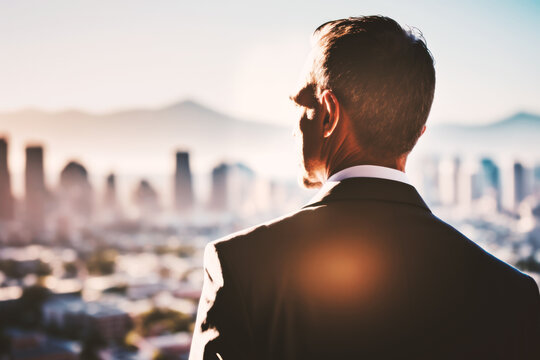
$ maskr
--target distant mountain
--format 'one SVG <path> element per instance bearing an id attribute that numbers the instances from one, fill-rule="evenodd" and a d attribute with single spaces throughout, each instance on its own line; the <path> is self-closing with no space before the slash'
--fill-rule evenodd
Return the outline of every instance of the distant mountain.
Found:
<path id="1" fill-rule="evenodd" d="M 293 146 L 292 129 L 259 122 L 238 119 L 222 114 L 193 101 L 183 101 L 158 109 L 136 109 L 100 115 L 76 111 L 68 111 L 55 113 L 30 110 L 0 114 L 0 134 L 7 133 L 12 140 L 12 150 L 21 154 L 25 143 L 32 142 L 44 143 L 49 164 L 57 168 L 71 158 L 79 159 L 94 171 L 105 172 L 113 169 L 121 173 L 170 173 L 174 163 L 173 154 L 176 149 L 187 149 L 192 153 L 192 167 L 200 171 L 208 171 L 220 160 L 241 161 L 263 174 L 279 173 L 280 169 L 286 173 L 295 172 L 296 163 L 291 153 Z"/>
<path id="2" fill-rule="evenodd" d="M 510 128 L 521 127 L 528 127 L 526 128 L 535 127 L 540 128 L 540 116 L 524 112 L 520 112 L 508 118 L 492 124 L 488 125 L 488 127 L 495 127 L 499 128 L 506 127 Z"/>
<path id="3" fill-rule="evenodd" d="M 29 142 L 43 143 L 46 147 L 46 166 L 56 173 L 71 159 L 77 159 L 88 167 L 90 173 L 103 173 L 113 170 L 120 174 L 171 174 L 174 166 L 174 152 L 177 148 L 190 150 L 192 167 L 197 172 L 207 172 L 220 161 L 224 160 L 244 163 L 260 174 L 288 178 L 293 178 L 297 171 L 297 156 L 292 135 L 292 128 L 234 118 L 218 112 L 188 99 L 159 109 L 135 109 L 105 114 L 94 114 L 77 111 L 49 112 L 30 110 L 0 114 L 0 136 L 6 132 L 10 137 L 11 166 L 20 170 L 24 167 L 24 146 Z M 470 126 L 450 124 L 430 125 L 412 155 L 421 154 L 446 153 L 468 155 L 483 154 L 540 157 L 540 116 L 524 113 L 519 113 L 491 124 Z"/>
<path id="4" fill-rule="evenodd" d="M 428 121 L 428 127 L 426 132 L 419 142 L 418 147 L 415 151 L 421 153 L 427 152 L 436 153 L 452 153 L 466 155 L 484 154 L 488 155 L 518 157 L 540 157 L 540 116 L 523 112 L 514 115 L 486 125 L 471 125 L 443 124 L 430 126 Z"/>

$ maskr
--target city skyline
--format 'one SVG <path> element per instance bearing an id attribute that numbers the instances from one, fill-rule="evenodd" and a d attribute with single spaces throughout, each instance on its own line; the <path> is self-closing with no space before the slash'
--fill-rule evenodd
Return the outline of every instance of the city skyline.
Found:
<path id="1" fill-rule="evenodd" d="M 200 178 L 208 178 L 215 164 L 221 162 L 243 162 L 265 178 L 293 181 L 298 173 L 298 160 L 291 126 L 275 126 L 236 119 L 192 101 L 183 101 L 163 108 L 151 110 L 135 110 L 98 116 L 82 113 L 53 113 L 25 112 L 9 115 L 0 114 L 0 136 L 7 137 L 10 143 L 9 161 L 14 193 L 21 194 L 24 159 L 24 148 L 29 145 L 43 146 L 48 155 L 44 163 L 46 183 L 57 185 L 58 174 L 68 161 L 82 162 L 88 167 L 95 183 L 101 186 L 101 181 L 95 176 L 104 177 L 113 170 L 123 181 L 127 178 L 153 177 L 152 182 L 157 183 L 159 188 L 166 187 L 165 197 L 171 198 L 175 195 L 168 190 L 169 174 L 174 171 L 174 163 L 167 160 L 179 149 L 189 150 L 192 158 L 191 169 L 197 179 L 193 191 L 200 196 L 209 192 L 210 182 Z M 463 126 L 456 124 L 428 124 L 428 129 L 412 152 L 407 169 L 422 161 L 423 156 L 431 154 L 448 154 L 478 156 L 502 156 L 536 162 L 540 155 L 536 140 L 540 133 L 540 116 L 523 113 L 519 113 L 487 125 Z M 79 125 L 72 126 L 73 121 Z"/>
<path id="2" fill-rule="evenodd" d="M 242 207 L 251 201 L 250 197 L 258 182 L 258 189 L 268 193 L 273 187 L 288 186 L 286 182 L 279 182 L 263 178 L 241 162 L 220 161 L 215 163 L 210 174 L 194 178 L 189 164 L 190 152 L 186 150 L 176 150 L 174 158 L 175 169 L 173 173 L 162 176 L 168 178 L 167 185 L 148 174 L 140 174 L 129 179 L 122 174 L 118 185 L 118 175 L 114 170 L 106 175 L 94 174 L 82 163 L 71 159 L 66 161 L 60 172 L 56 175 L 60 180 L 56 183 L 47 182 L 44 175 L 44 164 L 47 160 L 47 154 L 43 146 L 34 144 L 25 146 L 25 169 L 22 183 L 12 183 L 8 155 L 10 144 L 6 138 L 0 136 L 0 191 L 3 201 L 0 210 L 0 220 L 12 220 L 16 208 L 25 212 L 25 219 L 36 234 L 42 232 L 45 214 L 57 207 L 60 211 L 61 216 L 76 217 L 84 222 L 89 220 L 92 213 L 106 213 L 105 219 L 116 219 L 127 214 L 123 210 L 130 209 L 131 216 L 135 215 L 134 208 L 139 207 L 138 216 L 143 218 L 149 214 L 165 211 L 172 211 L 181 216 L 187 216 L 198 211 L 213 211 L 218 212 L 231 211 L 237 206 L 240 213 Z M 269 201 L 268 197 L 261 198 L 259 193 L 255 202 L 260 209 L 260 204 Z M 200 182 L 208 182 L 209 188 L 202 194 L 200 190 Z M 297 189 L 300 197 L 307 196 L 301 189 Z M 23 192 L 14 191 L 14 187 L 24 187 Z"/>
<path id="3" fill-rule="evenodd" d="M 490 189 L 488 194 L 496 203 L 496 210 L 516 211 L 518 205 L 529 195 L 537 191 L 540 178 L 540 157 L 529 159 L 521 157 L 505 158 L 483 155 L 471 156 L 448 153 L 438 153 L 422 156 L 420 169 L 417 165 L 407 172 L 413 184 L 419 187 L 428 203 L 446 205 L 462 203 L 464 199 L 467 204 L 485 195 L 485 189 Z M 121 213 L 122 204 L 127 205 L 125 200 L 118 197 L 117 175 L 114 170 L 106 175 L 95 174 L 93 178 L 83 163 L 68 159 L 59 174 L 59 184 L 47 184 L 44 174 L 44 165 L 47 157 L 43 147 L 35 144 L 26 146 L 24 181 L 24 194 L 14 194 L 12 180 L 8 158 L 10 141 L 0 136 L 0 191 L 5 199 L 0 214 L 0 218 L 11 219 L 14 209 L 14 200 L 24 202 L 27 209 L 31 209 L 31 227 L 41 231 L 46 202 L 52 194 L 57 193 L 60 200 L 59 204 L 69 216 L 76 214 L 86 218 L 91 214 L 94 206 Z M 237 211 L 250 196 L 250 189 L 257 179 L 264 179 L 271 187 L 277 184 L 274 180 L 264 178 L 241 162 L 216 162 L 205 180 L 211 183 L 206 195 L 195 194 L 194 187 L 202 178 L 194 179 L 190 166 L 190 152 L 185 149 L 174 152 L 175 171 L 166 176 L 172 179 L 168 192 L 161 186 L 154 187 L 147 174 L 136 178 L 137 188 L 131 184 L 131 202 L 143 207 L 149 205 L 150 211 L 165 209 L 172 210 L 184 215 L 191 213 L 196 207 L 224 211 Z M 100 187 L 94 182 L 99 178 Z M 162 203 L 162 198 L 169 199 Z"/>

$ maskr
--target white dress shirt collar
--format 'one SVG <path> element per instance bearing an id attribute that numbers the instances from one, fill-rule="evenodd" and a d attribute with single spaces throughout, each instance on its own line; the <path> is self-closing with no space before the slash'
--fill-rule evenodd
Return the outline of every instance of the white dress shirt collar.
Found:
<path id="1" fill-rule="evenodd" d="M 311 204 L 320 201 L 324 196 L 329 191 L 341 181 L 348 178 L 361 177 L 366 177 L 386 179 L 402 182 L 410 185 L 407 175 L 403 172 L 395 169 L 381 166 L 371 165 L 360 165 L 354 166 L 342 170 L 330 176 L 317 193 L 307 204 Z"/>
<path id="2" fill-rule="evenodd" d="M 338 182 L 345 179 L 353 177 L 370 177 L 386 179 L 397 181 L 400 181 L 405 183 L 410 184 L 407 176 L 404 172 L 391 168 L 381 166 L 371 165 L 360 165 L 356 166 L 353 166 L 342 170 L 334 174 L 328 178 L 327 182 Z"/>

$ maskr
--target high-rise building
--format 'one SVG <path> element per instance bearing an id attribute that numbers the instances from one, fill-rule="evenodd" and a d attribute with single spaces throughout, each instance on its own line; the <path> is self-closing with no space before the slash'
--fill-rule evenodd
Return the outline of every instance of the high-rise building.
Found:
<path id="1" fill-rule="evenodd" d="M 112 208 L 116 208 L 117 204 L 116 185 L 116 181 L 115 174 L 111 173 L 107 176 L 106 181 L 104 196 L 104 203 L 105 207 Z"/>
<path id="2" fill-rule="evenodd" d="M 70 161 L 63 169 L 60 174 L 60 184 L 58 193 L 61 207 L 64 213 L 73 216 L 79 216 L 81 220 L 87 220 L 91 215 L 93 206 L 92 205 L 92 189 L 88 179 L 88 173 L 85 167 L 81 164 L 75 161 Z"/>
<path id="3" fill-rule="evenodd" d="M 9 171 L 8 160 L 8 144 L 6 138 L 0 138 L 0 221 L 5 220 L 9 220 L 13 219 L 14 215 L 14 200 L 11 189 L 11 180 Z"/>
<path id="4" fill-rule="evenodd" d="M 210 207 L 214 210 L 225 210 L 227 203 L 227 196 L 226 192 L 227 186 L 227 178 L 228 164 L 222 163 L 214 168 L 212 172 L 212 187 L 210 203 Z"/>
<path id="5" fill-rule="evenodd" d="M 501 188 L 502 192 L 502 205 L 504 209 L 513 212 L 517 211 L 522 200 L 532 193 L 534 180 L 533 170 L 520 161 L 512 161 L 506 163 L 505 171 L 503 172 Z"/>
<path id="6" fill-rule="evenodd" d="M 116 179 L 116 175 L 111 172 L 106 176 L 101 206 L 100 211 L 95 212 L 94 220 L 99 222 L 110 223 L 118 221 L 123 216 L 120 202 L 118 196 L 117 192 Z"/>
<path id="7" fill-rule="evenodd" d="M 533 174 L 534 178 L 533 181 L 534 183 L 533 190 L 536 194 L 540 194 L 540 164 L 536 164 L 534 167 Z"/>
<path id="8" fill-rule="evenodd" d="M 478 162 L 471 159 L 467 159 L 459 166 L 458 183 L 458 203 L 466 208 L 472 206 L 475 201 L 481 198 L 482 194 L 482 190 L 481 175 Z"/>
<path id="9" fill-rule="evenodd" d="M 492 159 L 488 158 L 482 158 L 480 165 L 480 178 L 482 189 L 483 195 L 489 195 L 494 197 L 496 201 L 496 206 L 499 211 L 501 207 L 501 189 L 500 185 L 501 181 L 500 176 L 500 171 L 498 166 Z"/>
<path id="10" fill-rule="evenodd" d="M 189 161 L 189 153 L 184 151 L 178 151 L 176 154 L 176 167 L 174 181 L 175 208 L 179 211 L 184 212 L 191 210 L 193 206 L 194 200 L 192 181 L 192 176 Z"/>
<path id="11" fill-rule="evenodd" d="M 139 183 L 133 195 L 134 203 L 138 206 L 139 210 L 140 216 L 144 218 L 150 218 L 154 216 L 159 212 L 160 208 L 159 201 L 159 197 L 157 191 L 153 187 L 146 179 L 142 179 Z"/>
<path id="12" fill-rule="evenodd" d="M 456 205 L 459 200 L 459 186 L 460 168 L 461 162 L 459 157 L 443 159 L 439 165 L 439 182 L 440 200 L 443 205 Z"/>
<path id="13" fill-rule="evenodd" d="M 419 183 L 420 181 L 421 191 L 422 195 L 427 202 L 431 205 L 438 205 L 440 202 L 440 192 L 439 190 L 440 182 L 439 166 L 440 158 L 436 156 L 425 156 L 422 160 L 422 167 L 420 172 L 420 176 Z"/>
<path id="14" fill-rule="evenodd" d="M 488 158 L 483 158 L 481 161 L 481 170 L 483 186 L 490 188 L 499 189 L 500 184 L 499 171 L 498 167 L 492 159 Z"/>
<path id="15" fill-rule="evenodd" d="M 516 205 L 519 205 L 526 197 L 532 193 L 534 178 L 533 170 L 519 162 L 515 162 L 513 168 L 514 166 L 514 189 Z"/>
<path id="16" fill-rule="evenodd" d="M 255 177 L 253 171 L 241 163 L 231 164 L 222 163 L 214 168 L 212 172 L 212 189 L 210 203 L 211 209 L 219 211 L 228 211 L 243 212 L 250 201 L 253 194 L 253 186 Z"/>
<path id="17" fill-rule="evenodd" d="M 26 220 L 28 227 L 32 234 L 32 236 L 41 235 L 44 229 L 45 217 L 45 213 L 46 191 L 44 175 L 43 150 L 43 146 L 27 146 L 26 151 L 25 182 L 25 208 Z"/>

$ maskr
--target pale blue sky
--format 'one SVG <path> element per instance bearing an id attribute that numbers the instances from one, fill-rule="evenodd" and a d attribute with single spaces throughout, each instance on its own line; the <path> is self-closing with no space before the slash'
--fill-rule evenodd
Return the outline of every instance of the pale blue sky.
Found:
<path id="1" fill-rule="evenodd" d="M 251 1 L 121 1 L 23 0 L 0 2 L 0 112 L 30 107 L 54 110 L 73 108 L 101 112 L 133 107 L 156 107 L 185 98 L 192 98 L 226 113 L 246 118 L 290 124 L 296 114 L 287 97 L 295 85 L 309 47 L 309 36 L 318 25 L 328 20 L 355 15 L 383 14 L 394 18 L 403 25 L 415 26 L 423 32 L 436 61 L 437 79 L 436 97 L 430 121 L 485 122 L 499 119 L 519 110 L 540 113 L 540 0 L 484 1 L 296 1 L 255 2 Z"/>

